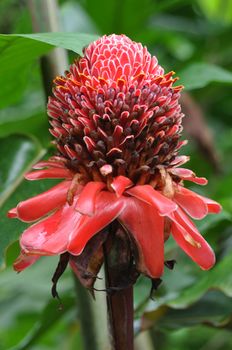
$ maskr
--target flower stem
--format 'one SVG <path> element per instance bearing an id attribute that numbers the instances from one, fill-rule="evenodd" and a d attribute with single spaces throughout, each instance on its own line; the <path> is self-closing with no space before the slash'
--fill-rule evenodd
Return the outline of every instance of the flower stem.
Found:
<path id="1" fill-rule="evenodd" d="M 112 240 L 107 240 L 103 247 L 104 253 L 105 276 L 107 295 L 107 305 L 108 317 L 111 335 L 112 350 L 134 350 L 133 321 L 133 284 L 128 284 L 129 278 L 128 271 L 128 265 L 125 265 L 125 256 L 128 256 L 128 250 L 125 246 L 124 241 L 122 248 L 122 240 L 115 235 Z"/>

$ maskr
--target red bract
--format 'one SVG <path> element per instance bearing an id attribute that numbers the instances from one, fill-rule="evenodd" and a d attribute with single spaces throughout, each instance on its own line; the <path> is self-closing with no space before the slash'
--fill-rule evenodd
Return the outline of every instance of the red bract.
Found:
<path id="1" fill-rule="evenodd" d="M 110 35 L 101 38 L 84 50 L 84 57 L 76 60 L 64 77 L 55 78 L 54 96 L 49 99 L 48 106 L 52 134 L 59 153 L 48 160 L 37 163 L 32 172 L 25 175 L 28 180 L 35 180 L 47 178 L 63 178 L 62 182 L 42 194 L 21 202 L 9 212 L 9 216 L 28 222 L 38 221 L 24 231 L 20 240 L 22 251 L 14 266 L 17 271 L 22 270 L 33 263 L 42 255 L 54 255 L 68 253 L 71 265 L 75 272 L 79 256 L 85 253 L 87 246 L 98 233 L 103 232 L 113 222 L 129 237 L 137 270 L 153 278 L 158 278 L 163 274 L 164 260 L 164 242 L 171 234 L 181 248 L 203 269 L 209 269 L 215 262 L 214 253 L 189 218 L 201 219 L 209 213 L 219 213 L 220 204 L 184 188 L 184 181 L 190 181 L 204 186 L 208 181 L 204 178 L 199 178 L 190 170 L 179 167 L 187 161 L 188 157 L 178 155 L 178 150 L 186 143 L 180 139 L 182 129 L 181 122 L 183 116 L 179 102 L 181 86 L 172 86 L 177 79 L 173 77 L 174 72 L 164 74 L 164 70 L 142 45 L 132 41 L 124 35 Z M 100 267 L 102 261 L 101 246 L 107 238 L 106 233 L 92 249 L 88 249 L 88 256 L 98 254 Z"/>

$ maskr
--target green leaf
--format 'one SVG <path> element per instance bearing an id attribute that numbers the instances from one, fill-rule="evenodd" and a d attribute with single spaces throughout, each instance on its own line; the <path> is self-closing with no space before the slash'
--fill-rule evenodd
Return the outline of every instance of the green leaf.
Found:
<path id="1" fill-rule="evenodd" d="M 101 2 L 101 6 L 99 6 L 99 3 L 94 0 L 88 0 L 84 2 L 82 2 L 82 5 L 85 9 L 88 14 L 94 21 L 102 33 L 109 33 L 113 31 L 117 31 L 116 27 L 121 26 L 121 19 L 123 11 L 122 5 L 116 16 L 117 7 L 117 3 L 121 4 L 119 1 L 115 0 L 107 1 L 109 0 L 102 0 Z M 104 20 L 102 20 L 102 10 L 104 7 Z"/>
<path id="2" fill-rule="evenodd" d="M 58 285 L 58 290 L 63 307 L 61 311 L 60 307 L 60 303 L 57 299 L 53 300 L 51 293 L 51 287 L 52 285 L 51 278 L 57 266 L 59 258 L 57 257 L 43 257 L 32 266 L 19 274 L 12 270 L 11 266 L 3 271 L 1 273 L 0 310 L 1 315 L 5 315 L 0 320 L 0 349 L 8 349 L 14 347 L 18 348 L 35 349 L 32 345 L 35 341 L 39 349 L 43 349 L 42 345 L 45 337 L 49 337 L 52 343 L 51 348 L 58 349 L 64 349 L 59 344 L 59 335 L 62 334 L 62 339 L 66 333 L 70 334 L 67 322 L 72 327 L 77 324 L 76 315 L 76 309 L 74 305 L 73 278 L 70 269 L 67 269 L 63 275 Z"/>
<path id="3" fill-rule="evenodd" d="M 232 295 L 232 278 L 230 272 L 232 261 L 232 257 L 230 253 L 219 262 L 216 265 L 212 270 L 205 272 L 201 270 L 193 272 L 190 265 L 188 265 L 188 259 L 186 262 L 179 256 L 177 260 L 177 263 L 173 271 L 166 270 L 163 278 L 163 282 L 154 296 L 155 301 L 146 299 L 143 303 L 140 304 L 136 311 L 137 316 L 141 317 L 141 311 L 147 313 L 154 313 L 152 317 L 154 321 L 162 316 L 170 309 L 183 309 L 190 308 L 194 303 L 198 303 L 201 299 L 206 297 L 212 290 L 216 290 L 220 291 L 221 298 L 230 298 Z M 226 246 L 229 246 L 229 242 L 227 242 Z"/>
<path id="4" fill-rule="evenodd" d="M 34 40 L 18 36 L 10 35 L 0 35 L 0 73 L 2 84 L 1 82 L 0 97 L 0 108 L 2 108 L 13 103 L 17 102 L 21 97 L 25 89 L 28 80 L 31 67 L 33 60 L 48 52 L 52 47 L 45 43 L 40 43 Z"/>
<path id="5" fill-rule="evenodd" d="M 24 173 L 28 171 L 35 162 L 40 159 L 45 152 L 36 141 L 23 135 L 15 135 L 0 139 L 0 147 L 2 156 L 0 160 L 0 197 L 1 219 L 0 244 L 0 266 L 4 267 L 4 257 L 5 251 L 9 244 L 16 240 L 21 232 L 25 228 L 25 224 L 13 219 L 8 219 L 7 214 L 8 210 L 17 205 L 19 201 L 24 199 L 28 194 L 28 189 L 31 195 L 31 193 L 36 191 L 34 186 L 33 192 L 32 190 L 33 186 L 25 186 L 25 184 L 21 185 L 24 178 Z"/>
<path id="6" fill-rule="evenodd" d="M 195 304 L 185 309 L 174 309 L 167 307 L 163 307 L 157 310 L 145 312 L 143 316 L 141 325 L 141 329 L 145 329 L 151 327 L 155 323 L 157 327 L 170 330 L 186 327 L 194 326 L 200 324 L 206 324 L 216 327 L 220 327 L 224 326 L 231 320 L 232 306 L 231 299 L 227 297 L 221 293 L 217 291 L 211 291 Z"/>
<path id="7" fill-rule="evenodd" d="M 32 58 L 36 58 L 49 51 L 52 47 L 61 47 L 65 49 L 71 50 L 75 52 L 80 55 L 82 55 L 83 46 L 84 47 L 90 43 L 98 38 L 98 36 L 93 34 L 68 33 L 56 32 L 49 32 L 47 33 L 21 34 L 11 34 L 13 35 L 0 34 L 0 49 L 1 57 L 0 55 L 1 68 L 2 70 L 2 64 L 6 64 L 10 61 L 14 61 L 14 65 L 20 65 L 31 60 Z"/>
<path id="8" fill-rule="evenodd" d="M 34 136 L 39 139 L 41 144 L 47 147 L 50 140 L 50 135 L 48 131 L 49 126 L 47 117 L 45 114 L 45 103 L 43 95 L 37 91 L 27 95 L 27 98 L 24 99 L 19 103 L 13 106 L 0 110 L 0 137 L 5 137 L 12 134 L 19 133 L 30 134 Z"/>
<path id="9" fill-rule="evenodd" d="M 178 73 L 180 79 L 180 83 L 184 85 L 186 90 L 191 90 L 199 88 L 203 88 L 212 82 L 232 84 L 232 73 L 218 66 L 212 64 L 204 63 L 194 63 L 187 67 L 183 70 Z"/>
<path id="10" fill-rule="evenodd" d="M 95 23 L 102 33 L 108 33 L 106 34 L 114 33 L 119 34 L 123 33 L 133 38 L 140 36 L 141 32 L 141 29 L 146 30 L 152 15 L 164 11 L 173 6 L 181 6 L 182 3 L 190 2 L 190 0 L 163 0 L 163 2 L 151 0 L 144 0 L 141 7 L 141 0 L 102 0 L 100 7 L 98 2 L 94 0 L 86 0 L 81 2 L 82 7 L 84 8 L 90 17 Z M 102 20 L 102 9 L 104 9 L 104 20 Z"/>
<path id="11" fill-rule="evenodd" d="M 41 91 L 37 90 L 38 91 L 32 91 L 25 96 L 21 101 L 13 106 L 3 109 L 0 110 L 0 137 L 2 137 L 2 126 L 7 123 L 10 125 L 12 122 L 12 124 L 19 121 L 21 122 L 28 119 L 33 115 L 40 113 L 45 112 L 45 104 L 46 104 L 44 96 L 42 92 L 42 89 Z"/>
<path id="12" fill-rule="evenodd" d="M 232 297 L 232 276 L 231 272 L 232 260 L 232 256 L 230 253 L 212 269 L 205 274 L 204 277 L 194 283 L 191 287 L 187 288 L 181 292 L 177 298 L 168 302 L 168 305 L 175 308 L 184 308 L 192 304 L 201 298 L 207 291 L 211 289 L 215 289 L 219 290 L 229 297 Z"/>
<path id="13" fill-rule="evenodd" d="M 21 97 L 24 91 L 28 81 L 32 63 L 36 59 L 47 53 L 49 51 L 56 46 L 71 50 L 81 55 L 83 47 L 89 44 L 89 43 L 97 38 L 95 35 L 74 33 L 38 33 L 34 34 L 20 34 L 10 35 L 0 34 L 0 69 L 1 83 L 2 81 L 0 92 L 0 109 L 10 104 L 17 102 Z"/>
<path id="14" fill-rule="evenodd" d="M 49 127 L 47 117 L 44 112 L 40 112 L 42 113 L 38 113 L 32 114 L 28 117 L 24 119 L 18 121 L 5 123 L 2 126 L 0 122 L 0 137 L 4 137 L 17 133 L 24 133 L 28 135 L 28 136 L 32 135 L 38 139 L 43 146 L 47 148 L 49 145 L 51 138 L 51 137 L 48 130 Z"/>
<path id="15" fill-rule="evenodd" d="M 206 17 L 208 17 L 210 20 L 215 21 L 215 20 L 227 23 L 232 23 L 232 1 L 230 0 L 224 1 L 223 3 L 219 0 L 206 0 L 202 1 L 198 0 L 198 4 L 204 13 Z"/>
<path id="16" fill-rule="evenodd" d="M 24 38 L 31 39 L 35 41 L 45 44 L 49 44 L 56 47 L 60 47 L 66 49 L 71 50 L 80 55 L 82 55 L 83 51 L 83 48 L 93 41 L 97 40 L 98 36 L 93 34 L 75 33 L 55 32 L 48 32 L 50 33 L 46 33 L 24 34 L 18 34 L 16 35 Z"/>
<path id="17" fill-rule="evenodd" d="M 62 309 L 57 306 L 57 300 L 52 300 L 47 304 L 34 327 L 20 343 L 20 344 L 14 347 L 13 350 L 25 350 L 32 346 L 33 344 L 38 342 L 38 341 L 45 333 L 49 332 L 50 328 L 52 327 L 71 310 L 73 309 L 73 305 L 75 305 L 75 298 L 68 296 L 64 297 L 66 298 L 62 297 L 63 308 Z"/>

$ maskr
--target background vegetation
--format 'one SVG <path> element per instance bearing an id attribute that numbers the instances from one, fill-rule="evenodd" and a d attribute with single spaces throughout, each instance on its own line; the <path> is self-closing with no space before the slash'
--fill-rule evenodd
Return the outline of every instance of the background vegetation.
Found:
<path id="1" fill-rule="evenodd" d="M 83 349 L 83 334 L 80 330 L 80 308 L 74 308 L 75 296 L 73 281 L 70 271 L 66 271 L 59 284 L 59 291 L 64 309 L 59 311 L 59 303 L 52 299 L 50 292 L 51 284 L 50 280 L 57 263 L 57 258 L 45 258 L 26 271 L 18 275 L 12 269 L 12 263 L 19 251 L 17 240 L 25 225 L 5 217 L 8 209 L 14 206 L 18 201 L 40 192 L 51 185 L 50 180 L 30 183 L 23 180 L 23 175 L 35 161 L 52 151 L 46 113 L 46 101 L 41 76 L 39 58 L 56 46 L 68 49 L 70 62 L 95 35 L 123 33 L 148 46 L 150 52 L 158 57 L 160 63 L 168 70 L 175 70 L 186 88 L 182 103 L 186 113 L 184 137 L 192 139 L 183 152 L 192 157 L 188 166 L 200 176 L 207 176 L 210 184 L 206 187 L 192 186 L 198 192 L 215 199 L 223 205 L 224 211 L 216 216 L 211 216 L 196 224 L 215 250 L 217 257 L 217 265 L 209 272 L 202 271 L 183 254 L 170 239 L 166 247 L 166 258 L 176 259 L 177 263 L 173 271 L 166 271 L 162 284 L 153 300 L 149 299 L 150 282 L 144 278 L 140 278 L 135 291 L 136 320 L 135 324 L 136 334 L 148 328 L 143 339 L 143 349 L 180 350 L 192 349 L 207 350 L 226 350 L 232 347 L 232 276 L 231 272 L 232 260 L 232 228 L 231 224 L 232 210 L 231 188 L 232 184 L 232 140 L 231 119 L 232 101 L 231 96 L 232 70 L 232 1 L 208 0 L 201 1 L 175 0 L 61 0 L 59 4 L 60 31 L 67 33 L 30 36 L 0 36 L 0 192 L 1 196 L 0 255 L 1 272 L 0 279 L 0 349 L 64 350 Z M 10 0 L 0 0 L 0 33 L 33 33 L 32 22 L 26 1 Z M 101 326 L 101 344 L 106 344 L 105 335 Z M 71 34 L 67 32 L 90 33 L 84 36 Z M 105 312 L 98 307 L 99 318 Z"/>

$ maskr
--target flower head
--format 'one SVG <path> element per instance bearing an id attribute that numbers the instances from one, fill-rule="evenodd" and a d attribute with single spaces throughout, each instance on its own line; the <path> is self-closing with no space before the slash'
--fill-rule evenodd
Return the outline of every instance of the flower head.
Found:
<path id="1" fill-rule="evenodd" d="M 152 57 L 141 44 L 135 43 L 125 36 L 112 35 L 103 38 L 92 44 L 85 50 L 84 57 L 74 63 L 65 77 L 59 77 L 55 79 L 54 97 L 49 98 L 48 113 L 51 118 L 52 129 L 50 130 L 56 139 L 57 147 L 66 160 L 69 168 L 75 172 L 81 173 L 85 181 L 98 180 L 106 182 L 113 177 L 120 175 L 125 176 L 136 183 L 142 175 L 146 177 L 145 182 L 149 183 L 158 166 L 170 164 L 175 158 L 178 149 L 183 144 L 179 141 L 181 129 L 181 120 L 183 116 L 178 100 L 181 87 L 172 87 L 173 83 L 177 80 L 172 78 L 174 71 L 164 75 L 164 70 L 158 64 L 156 57 Z"/>
<path id="2" fill-rule="evenodd" d="M 23 221 L 35 223 L 24 231 L 20 241 L 22 253 L 15 264 L 15 269 L 19 271 L 33 263 L 42 255 L 68 254 L 70 263 L 75 272 L 81 277 L 80 267 L 94 274 L 102 262 L 101 246 L 107 238 L 104 230 L 113 222 L 126 234 L 133 243 L 132 254 L 137 270 L 153 278 L 158 278 L 162 275 L 164 266 L 164 242 L 171 234 L 182 249 L 203 269 L 208 269 L 213 266 L 215 260 L 213 251 L 201 235 L 189 217 L 200 219 L 212 212 L 216 213 L 220 211 L 220 204 L 184 188 L 184 181 L 191 181 L 204 186 L 208 181 L 204 178 L 199 178 L 190 170 L 181 167 L 189 158 L 185 156 L 178 156 L 178 151 L 186 142 L 180 141 L 183 116 L 179 102 L 181 86 L 172 86 L 178 78 L 173 78 L 174 72 L 164 73 L 155 56 L 152 57 L 146 48 L 123 35 L 110 35 L 101 38 L 87 47 L 82 58 L 77 59 L 63 77 L 57 77 L 54 82 L 54 91 L 48 102 L 48 113 L 50 117 L 51 131 L 58 151 L 57 155 L 36 164 L 33 171 L 25 175 L 28 180 L 34 180 L 46 178 L 60 178 L 64 180 L 46 192 L 21 202 L 9 212 L 9 217 L 16 217 Z M 97 256 L 97 267 L 91 270 L 89 261 Z M 83 254 L 88 254 L 88 263 L 83 265 Z M 88 246 L 92 241 L 92 249 Z"/>

